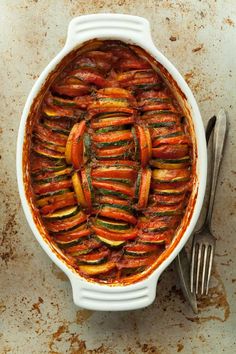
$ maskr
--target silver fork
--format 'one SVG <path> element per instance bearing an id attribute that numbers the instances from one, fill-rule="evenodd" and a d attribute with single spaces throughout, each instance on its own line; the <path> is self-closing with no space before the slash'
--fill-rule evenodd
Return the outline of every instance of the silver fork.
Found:
<path id="1" fill-rule="evenodd" d="M 211 226 L 211 222 L 214 202 L 217 183 L 223 151 L 227 130 L 227 120 L 226 113 L 222 108 L 217 115 L 214 129 L 212 155 L 213 153 L 212 166 L 212 176 L 211 187 L 207 203 L 208 208 L 204 222 L 200 230 L 195 233 L 193 238 L 191 262 L 190 281 L 190 289 L 193 294 L 194 290 L 196 294 L 198 294 L 199 284 L 201 279 L 201 295 L 204 294 L 204 289 L 206 295 L 208 294 L 210 277 L 211 273 L 216 240 L 212 232 Z"/>

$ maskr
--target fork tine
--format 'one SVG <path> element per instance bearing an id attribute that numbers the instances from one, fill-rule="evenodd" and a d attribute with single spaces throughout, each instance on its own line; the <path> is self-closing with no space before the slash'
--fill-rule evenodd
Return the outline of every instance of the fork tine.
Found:
<path id="1" fill-rule="evenodd" d="M 194 292 L 194 274 L 195 262 L 195 258 L 196 246 L 194 242 L 193 243 L 192 249 L 191 262 L 190 279 L 190 290 L 193 294 Z"/>
<path id="2" fill-rule="evenodd" d="M 205 280 L 206 276 L 207 262 L 207 261 L 209 257 L 208 256 L 209 252 L 208 252 L 210 248 L 209 245 L 205 245 L 204 247 L 203 264 L 202 272 L 201 287 L 201 295 L 205 294 L 204 293 L 204 287 L 206 279 Z"/>
<path id="3" fill-rule="evenodd" d="M 198 249 L 197 262 L 196 279 L 196 284 L 195 293 L 198 294 L 199 281 L 200 275 L 201 257 L 202 259 L 202 244 L 200 244 L 202 243 L 198 244 Z"/>
<path id="4" fill-rule="evenodd" d="M 208 266 L 208 271 L 206 283 L 206 295 L 208 294 L 209 288 L 209 284 L 212 267 L 213 262 L 214 248 L 212 245 L 208 248 L 210 248 L 210 254 Z"/>

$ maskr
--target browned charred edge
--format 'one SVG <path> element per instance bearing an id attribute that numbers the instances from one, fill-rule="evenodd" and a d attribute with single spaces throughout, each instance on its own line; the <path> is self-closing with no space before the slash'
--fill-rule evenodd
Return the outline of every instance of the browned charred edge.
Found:
<path id="1" fill-rule="evenodd" d="M 193 144 L 193 161 L 192 165 L 193 179 L 193 188 L 186 211 L 178 230 L 171 244 L 157 259 L 149 268 L 142 272 L 121 280 L 117 281 L 112 280 L 112 282 L 97 279 L 95 280 L 87 276 L 82 275 L 73 267 L 73 263 L 65 256 L 51 240 L 45 227 L 42 222 L 38 209 L 34 205 L 29 169 L 31 136 L 34 123 L 37 120 L 39 108 L 46 92 L 49 87 L 66 65 L 70 62 L 88 46 L 95 41 L 102 43 L 99 39 L 94 39 L 84 43 L 78 48 L 75 49 L 64 57 L 60 63 L 56 67 L 48 76 L 45 82 L 36 96 L 31 106 L 26 123 L 24 139 L 22 168 L 23 170 L 23 181 L 25 190 L 26 198 L 30 206 L 32 217 L 37 228 L 44 240 L 49 246 L 52 252 L 56 254 L 57 258 L 65 264 L 74 272 L 80 275 L 88 281 L 115 286 L 128 285 L 142 280 L 147 277 L 161 265 L 170 255 L 174 250 L 178 244 L 186 230 L 191 220 L 197 198 L 198 190 L 198 179 L 196 171 L 196 165 L 198 157 L 196 139 L 191 115 L 191 111 L 185 95 L 181 90 L 177 83 L 166 69 L 149 54 L 143 49 L 137 46 L 133 45 L 133 47 L 139 49 L 140 53 L 149 61 L 155 70 L 159 73 L 171 90 L 172 94 L 176 97 L 178 102 L 183 110 L 188 121 L 188 126 Z"/>

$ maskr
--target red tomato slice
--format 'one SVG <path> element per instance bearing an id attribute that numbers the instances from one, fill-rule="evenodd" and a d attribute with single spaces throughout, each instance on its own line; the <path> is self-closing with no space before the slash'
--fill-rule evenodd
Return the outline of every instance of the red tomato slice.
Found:
<path id="1" fill-rule="evenodd" d="M 122 130 L 124 131 L 112 132 L 101 134 L 93 134 L 92 136 L 92 140 L 96 142 L 116 142 L 122 140 L 131 140 L 132 138 L 132 134 L 130 130 Z"/>
<path id="2" fill-rule="evenodd" d="M 148 129 L 138 125 L 135 126 L 137 136 L 139 141 L 140 146 L 140 150 L 141 162 L 142 167 L 145 167 L 149 161 L 151 157 L 151 147 L 152 149 L 151 143 L 151 139 L 150 134 Z"/>
<path id="3" fill-rule="evenodd" d="M 131 214 L 123 210 L 116 208 L 106 206 L 98 210 L 98 214 L 102 216 L 117 220 L 125 221 L 127 222 L 135 225 L 137 223 L 137 219 Z"/>
<path id="4" fill-rule="evenodd" d="M 133 258 L 125 257 L 117 264 L 117 268 L 119 269 L 128 268 L 138 268 L 142 266 L 148 266 L 152 264 L 155 261 L 156 257 L 155 258 L 152 256 L 148 256 L 150 257 L 141 258 L 137 257 L 137 260 L 134 256 Z"/>
<path id="5" fill-rule="evenodd" d="M 137 171 L 134 170 L 134 169 L 122 167 L 103 167 L 99 168 L 93 169 L 91 175 L 95 178 L 103 177 L 116 178 L 121 178 L 135 180 L 137 176 Z"/>
<path id="6" fill-rule="evenodd" d="M 133 229 L 132 231 L 124 233 L 117 233 L 109 231 L 106 230 L 100 227 L 92 225 L 92 229 L 97 235 L 105 238 L 109 240 L 120 241 L 126 240 L 133 239 L 136 237 L 138 232 L 137 229 Z"/>
<path id="7" fill-rule="evenodd" d="M 102 158 L 105 157 L 114 157 L 122 155 L 129 152 L 130 150 L 131 152 L 134 146 L 133 143 L 119 147 L 103 149 L 96 149 L 96 154 L 97 156 Z"/>
<path id="8" fill-rule="evenodd" d="M 70 229 L 82 223 L 87 220 L 87 216 L 81 210 L 79 213 L 72 217 L 68 217 L 68 218 L 62 220 L 58 220 L 51 222 L 45 222 L 46 225 L 48 230 L 52 232 L 59 232 L 61 231 Z"/>
<path id="9" fill-rule="evenodd" d="M 49 213 L 51 213 L 57 210 L 65 207 L 72 206 L 77 204 L 77 201 L 75 197 L 74 193 L 65 193 L 63 196 L 63 198 L 57 200 L 56 197 L 52 197 L 50 202 L 51 204 L 46 205 L 41 208 L 40 210 L 41 214 L 45 215 Z M 71 194 L 73 195 L 70 195 Z"/>
<path id="10" fill-rule="evenodd" d="M 189 149 L 188 145 L 184 144 L 182 145 L 160 145 L 159 147 L 155 148 L 152 149 L 152 156 L 156 158 L 165 159 L 176 159 L 181 158 L 188 155 L 189 153 Z"/>
<path id="11" fill-rule="evenodd" d="M 150 168 L 146 168 L 142 170 L 142 172 L 140 185 L 139 192 L 139 197 L 137 205 L 138 208 L 141 209 L 146 208 L 148 201 L 150 187 L 151 181 L 152 172 Z"/>
<path id="12" fill-rule="evenodd" d="M 183 144 L 192 145 L 192 142 L 190 137 L 186 135 L 181 135 L 183 136 L 170 137 L 159 139 L 155 139 L 153 142 L 153 147 L 155 147 L 166 144 L 172 145 L 176 145 Z"/>
<path id="13" fill-rule="evenodd" d="M 76 253 L 77 252 L 85 250 L 95 249 L 100 247 L 102 243 L 101 242 L 94 239 L 90 239 L 78 244 L 78 245 L 73 246 L 66 249 L 66 252 L 70 254 Z"/>
<path id="14" fill-rule="evenodd" d="M 119 117 L 119 113 L 117 113 L 117 117 L 116 119 L 102 120 L 102 119 L 96 122 L 97 121 L 92 120 L 91 123 L 91 128 L 96 129 L 102 128 L 110 126 L 117 126 L 130 124 L 134 123 L 134 118 L 132 115 L 127 117 Z"/>
<path id="15" fill-rule="evenodd" d="M 53 92 L 55 92 L 61 95 L 65 95 L 71 97 L 75 97 L 88 94 L 90 90 L 89 86 L 88 86 L 84 84 L 65 84 L 61 85 L 55 85 L 53 88 Z"/>
<path id="16" fill-rule="evenodd" d="M 97 181 L 93 181 L 92 184 L 95 187 L 99 189 L 100 188 L 106 189 L 109 190 L 117 191 L 132 197 L 134 197 L 134 189 L 133 187 L 129 187 L 124 184 L 116 182 L 109 182 Z"/>
<path id="17" fill-rule="evenodd" d="M 72 187 L 72 181 L 71 179 L 67 179 L 65 180 L 42 184 L 37 185 L 36 183 L 34 186 L 33 186 L 35 194 L 44 194 L 59 190 L 70 188 Z"/>
<path id="18" fill-rule="evenodd" d="M 79 169 L 83 163 L 83 140 L 82 138 L 86 128 L 86 124 L 85 120 L 84 120 L 79 123 L 75 124 L 73 128 L 72 127 L 71 148 L 71 161 L 75 169 Z M 68 139 L 69 141 L 70 139 L 71 133 Z"/>
<path id="19" fill-rule="evenodd" d="M 90 235 L 91 234 L 91 230 L 90 229 L 86 229 L 84 230 L 83 230 L 75 232 L 75 231 L 70 233 L 64 234 L 57 234 L 54 236 L 55 240 L 55 241 L 63 243 L 64 242 L 72 242 L 80 238 L 82 238 Z"/>

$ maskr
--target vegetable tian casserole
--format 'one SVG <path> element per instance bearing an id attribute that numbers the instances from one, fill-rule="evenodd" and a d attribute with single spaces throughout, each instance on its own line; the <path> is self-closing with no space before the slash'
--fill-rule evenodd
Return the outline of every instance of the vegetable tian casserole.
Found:
<path id="1" fill-rule="evenodd" d="M 190 132 L 189 123 L 171 90 L 155 68 L 155 61 L 140 47 L 113 40 L 94 40 L 73 52 L 73 58 L 66 62 L 61 70 L 56 70 L 53 78 L 42 96 L 37 110 L 34 114 L 32 126 L 27 138 L 30 142 L 29 156 L 31 195 L 35 211 L 39 216 L 48 238 L 55 249 L 81 276 L 94 281 L 113 284 L 125 282 L 126 278 L 134 280 L 149 269 L 170 245 L 184 217 L 192 189 L 194 177 L 192 139 Z"/>

